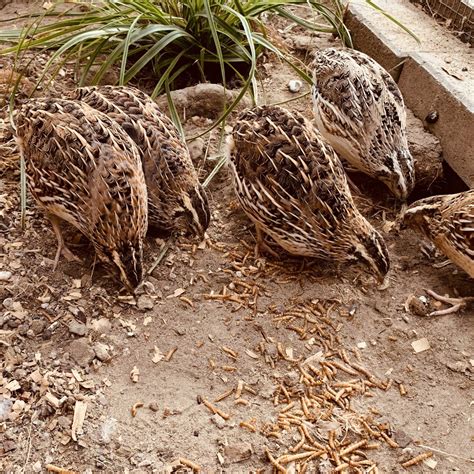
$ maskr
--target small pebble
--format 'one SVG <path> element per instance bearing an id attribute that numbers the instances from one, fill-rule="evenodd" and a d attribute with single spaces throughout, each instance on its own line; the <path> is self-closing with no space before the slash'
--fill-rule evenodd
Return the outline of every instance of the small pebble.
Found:
<path id="1" fill-rule="evenodd" d="M 77 339 L 71 342 L 68 347 L 68 350 L 71 357 L 76 363 L 83 367 L 88 366 L 92 361 L 95 355 L 94 351 L 92 349 L 89 345 L 86 338 L 80 338 L 82 339 Z"/>
<path id="2" fill-rule="evenodd" d="M 244 461 L 248 459 L 252 456 L 253 452 L 252 445 L 249 443 L 234 443 L 236 444 L 231 444 L 224 447 L 224 457 L 226 462 L 230 464 L 237 463 Z"/>
<path id="3" fill-rule="evenodd" d="M 141 310 L 148 310 L 153 309 L 154 306 L 154 302 L 152 298 L 146 295 L 141 295 L 138 299 L 137 303 L 137 307 Z"/>
<path id="4" fill-rule="evenodd" d="M 4 281 L 2 282 L 9 281 L 11 279 L 12 275 L 12 273 L 8 271 L 0 271 L 0 281 Z"/>
<path id="5" fill-rule="evenodd" d="M 290 80 L 288 84 L 288 88 L 290 92 L 295 93 L 299 92 L 301 90 L 303 83 L 302 85 L 302 81 L 298 80 Z"/>
<path id="6" fill-rule="evenodd" d="M 72 320 L 68 327 L 70 333 L 80 336 L 85 336 L 87 333 L 87 329 L 86 325 L 82 323 L 75 320 Z"/>
<path id="7" fill-rule="evenodd" d="M 214 414 L 211 418 L 211 422 L 215 425 L 216 425 L 218 429 L 222 429 L 225 428 L 226 424 L 226 422 L 222 417 L 217 414 Z"/>

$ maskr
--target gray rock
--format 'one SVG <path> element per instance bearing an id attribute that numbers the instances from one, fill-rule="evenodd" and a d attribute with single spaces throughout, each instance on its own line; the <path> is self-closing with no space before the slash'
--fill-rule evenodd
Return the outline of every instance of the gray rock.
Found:
<path id="1" fill-rule="evenodd" d="M 150 296 L 146 295 L 141 295 L 138 299 L 137 303 L 137 307 L 141 310 L 148 310 L 153 309 L 154 305 L 154 301 L 153 300 Z"/>
<path id="2" fill-rule="evenodd" d="M 98 359 L 103 362 L 109 361 L 111 359 L 112 355 L 111 355 L 109 346 L 103 343 L 99 342 L 97 342 L 96 344 L 95 342 L 93 349 L 97 358 Z"/>
<path id="3" fill-rule="evenodd" d="M 466 361 L 458 361 L 454 362 L 450 362 L 446 363 L 447 368 L 454 372 L 463 373 L 465 373 L 469 368 L 469 363 Z"/>
<path id="4" fill-rule="evenodd" d="M 104 334 L 110 331 L 111 327 L 111 323 L 109 319 L 105 318 L 101 318 L 97 320 L 93 320 L 91 323 L 92 330 L 100 334 Z"/>
<path id="5" fill-rule="evenodd" d="M 76 363 L 82 367 L 87 367 L 92 361 L 95 355 L 86 338 L 81 338 L 71 342 L 68 349 L 71 357 Z"/>
<path id="6" fill-rule="evenodd" d="M 80 336 L 84 336 L 86 335 L 88 331 L 86 325 L 82 323 L 75 320 L 72 320 L 68 327 L 70 333 Z"/>
<path id="7" fill-rule="evenodd" d="M 195 165 L 198 160 L 199 160 L 203 158 L 205 150 L 205 145 L 206 145 L 203 139 L 201 138 L 196 138 L 196 139 L 189 143 L 188 144 L 188 148 L 190 153 L 191 159 Z"/>
<path id="8" fill-rule="evenodd" d="M 46 327 L 46 322 L 43 320 L 39 319 L 35 319 L 31 321 L 31 323 L 30 328 L 36 336 L 37 335 L 42 334 Z"/>
<path id="9" fill-rule="evenodd" d="M 212 423 L 216 425 L 217 427 L 217 428 L 221 429 L 225 428 L 226 424 L 225 420 L 220 416 L 218 414 L 214 414 L 211 418 Z"/>
<path id="10" fill-rule="evenodd" d="M 393 437 L 395 441 L 400 447 L 404 448 L 408 446 L 411 442 L 412 441 L 412 437 L 408 435 L 408 434 L 401 430 L 395 430 L 393 433 Z"/>
<path id="11" fill-rule="evenodd" d="M 252 455 L 253 451 L 252 447 L 250 443 L 236 443 L 224 447 L 224 454 L 225 462 L 229 464 L 237 463 L 242 462 L 249 459 Z"/>

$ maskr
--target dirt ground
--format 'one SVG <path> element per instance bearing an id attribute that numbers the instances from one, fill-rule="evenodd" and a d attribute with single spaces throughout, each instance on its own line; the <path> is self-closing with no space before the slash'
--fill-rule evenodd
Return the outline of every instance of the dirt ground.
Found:
<path id="1" fill-rule="evenodd" d="M 10 473 L 65 472 L 190 472 L 199 468 L 204 472 L 273 472 L 283 465 L 287 472 L 452 472 L 474 472 L 473 447 L 472 386 L 474 359 L 472 313 L 435 317 L 420 315 L 437 306 L 424 291 L 431 288 L 441 294 L 473 295 L 472 279 L 439 256 L 411 230 L 398 230 L 392 225 L 400 208 L 377 183 L 354 177 L 362 192 L 355 198 L 362 211 L 387 238 L 392 264 L 388 289 L 377 288 L 375 280 L 360 268 L 292 258 L 253 257 L 254 229 L 235 201 L 227 168 L 223 168 L 208 188 L 213 217 L 205 242 L 192 242 L 182 238 L 173 243 L 150 238 L 145 250 L 149 274 L 141 294 L 130 298 L 99 264 L 93 268 L 93 252 L 86 242 L 69 233 L 84 264 L 61 262 L 55 273 L 51 268 L 56 242 L 48 222 L 29 199 L 25 231 L 20 228 L 18 157 L 3 103 L 0 130 L 0 471 Z M 269 57 L 261 63 L 261 102 L 274 103 L 296 98 L 287 88 L 288 80 L 296 78 L 288 68 Z M 424 131 L 420 121 L 409 115 L 410 143 L 417 160 L 438 169 L 441 151 L 436 139 Z M 195 163 L 204 179 L 215 164 L 217 131 L 189 143 Z M 327 36 L 308 38 L 296 30 L 286 33 L 288 45 L 303 51 L 339 43 Z M 184 125 L 188 138 L 204 131 L 213 118 L 211 114 L 190 116 Z M 284 105 L 312 116 L 309 95 Z M 38 55 L 28 69 L 31 81 L 40 72 L 46 58 Z M 437 181 L 418 190 L 419 195 L 447 188 L 439 175 Z M 54 91 L 74 86 L 72 72 L 66 70 Z M 402 463 L 426 452 L 433 454 L 412 467 L 402 468 Z M 430 347 L 417 353 L 411 344 L 426 338 Z M 0 72 L 12 70 L 9 58 L 2 59 Z"/>

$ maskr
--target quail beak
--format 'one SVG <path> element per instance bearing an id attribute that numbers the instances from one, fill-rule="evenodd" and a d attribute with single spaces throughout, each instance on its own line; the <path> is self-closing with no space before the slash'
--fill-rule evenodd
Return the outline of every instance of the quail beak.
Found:
<path id="1" fill-rule="evenodd" d="M 380 274 L 378 275 L 377 279 L 379 283 L 379 286 L 376 288 L 380 291 L 386 290 L 390 285 L 389 273 L 388 272 L 385 276 Z"/>

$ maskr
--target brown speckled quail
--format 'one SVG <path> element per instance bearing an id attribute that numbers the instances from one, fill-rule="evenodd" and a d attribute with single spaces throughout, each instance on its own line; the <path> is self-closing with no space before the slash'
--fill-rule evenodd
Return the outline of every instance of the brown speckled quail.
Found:
<path id="1" fill-rule="evenodd" d="M 125 131 L 110 118 L 85 104 L 62 99 L 32 99 L 27 102 L 18 113 L 16 124 L 18 145 L 25 160 L 29 188 L 38 205 L 45 210 L 53 226 L 58 242 L 58 247 L 55 260 L 55 268 L 61 254 L 70 259 L 75 257 L 64 244 L 59 221 L 64 220 L 75 227 L 91 241 L 99 258 L 115 267 L 123 284 L 132 291 L 142 280 L 143 240 L 147 230 L 147 191 L 138 149 Z"/>
<path id="2" fill-rule="evenodd" d="M 380 235 L 355 207 L 341 162 L 330 145 L 326 144 L 312 124 L 296 111 L 292 113 L 278 106 L 260 106 L 242 113 L 238 118 L 228 142 L 228 154 L 236 193 L 243 208 L 257 228 L 257 245 L 263 242 L 262 233 L 267 234 L 282 247 L 291 254 L 337 261 L 363 261 L 380 279 L 389 271 L 389 258 L 385 242 Z"/>
<path id="3" fill-rule="evenodd" d="M 364 53 L 350 49 L 327 48 L 317 52 L 313 64 L 314 75 L 313 98 L 313 105 L 317 127 L 323 136 L 332 146 L 338 154 L 356 169 L 383 182 L 396 197 L 405 201 L 415 185 L 414 162 L 408 146 L 406 127 L 406 112 L 403 99 L 396 82 L 378 63 Z"/>
<path id="4" fill-rule="evenodd" d="M 404 214 L 404 224 L 419 230 L 446 256 L 454 263 L 464 270 L 470 277 L 474 279 L 474 191 L 472 189 L 461 193 L 435 196 L 419 200 L 410 205 Z M 453 304 L 452 308 L 435 312 L 437 314 L 447 314 L 457 311 L 474 300 L 474 298 L 446 298 L 429 291 L 431 295 L 437 299 L 446 303 Z"/>
<path id="5" fill-rule="evenodd" d="M 200 184 L 186 145 L 172 121 L 162 112 L 151 98 L 138 89 L 127 86 L 99 86 L 79 88 L 70 93 L 70 98 L 90 106 L 104 113 L 117 122 L 129 134 L 140 150 L 148 189 L 149 208 L 148 212 L 149 226 L 163 233 L 171 233 L 175 231 L 182 231 L 203 237 L 209 224 L 210 216 L 208 201 L 205 191 Z"/>

